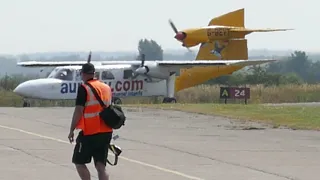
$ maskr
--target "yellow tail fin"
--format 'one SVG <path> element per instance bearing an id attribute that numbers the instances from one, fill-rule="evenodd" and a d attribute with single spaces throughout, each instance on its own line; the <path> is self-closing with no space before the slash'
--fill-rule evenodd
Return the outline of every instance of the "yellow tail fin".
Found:
<path id="1" fill-rule="evenodd" d="M 222 67 L 195 67 L 188 69 L 184 69 L 180 71 L 180 76 L 176 77 L 176 81 L 175 88 L 176 92 L 191 87 L 204 83 L 211 79 L 224 75 L 232 74 L 233 72 L 238 70 L 242 68 L 242 66 L 224 66 Z M 219 41 L 220 44 L 227 45 L 221 51 L 217 51 L 214 47 L 215 47 L 214 43 L 209 42 L 201 45 L 199 51 L 197 55 L 196 60 L 221 60 L 219 59 L 228 60 L 235 60 L 239 59 L 246 60 L 248 59 L 247 42 L 245 38 L 240 40 L 229 40 L 228 43 L 221 41 Z"/>
<path id="2" fill-rule="evenodd" d="M 209 22 L 208 26 L 213 25 L 229 26 L 244 27 L 245 27 L 244 16 L 244 8 L 242 8 L 222 15 L 214 18 Z"/>

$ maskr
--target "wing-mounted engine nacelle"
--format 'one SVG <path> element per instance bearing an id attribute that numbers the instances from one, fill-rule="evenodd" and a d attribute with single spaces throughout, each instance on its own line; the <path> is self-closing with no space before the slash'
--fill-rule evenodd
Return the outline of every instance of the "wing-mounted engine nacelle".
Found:
<path id="1" fill-rule="evenodd" d="M 149 61 L 145 62 L 145 54 L 141 54 L 141 64 L 138 68 L 133 71 L 133 78 L 135 78 L 140 75 L 141 76 L 146 76 L 151 82 L 151 78 L 161 79 L 165 79 L 169 77 L 170 75 L 170 73 L 167 68 L 157 66 L 157 63 L 153 61 Z"/>
<path id="2" fill-rule="evenodd" d="M 146 65 L 140 67 L 133 71 L 134 75 L 135 76 L 140 75 L 144 75 L 153 78 L 159 78 L 164 79 L 169 77 L 170 75 L 166 68 L 160 67 L 156 65 L 157 64 L 150 61 L 146 63 Z"/>
<path id="3" fill-rule="evenodd" d="M 137 68 L 134 72 L 134 74 L 141 75 L 146 74 L 150 71 L 148 66 L 145 66 Z"/>

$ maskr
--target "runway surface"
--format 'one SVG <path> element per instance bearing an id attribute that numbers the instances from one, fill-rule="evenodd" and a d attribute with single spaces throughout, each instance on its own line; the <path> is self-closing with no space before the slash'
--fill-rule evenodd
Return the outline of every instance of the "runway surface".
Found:
<path id="1" fill-rule="evenodd" d="M 243 123 L 219 117 L 200 115 L 175 111 L 170 111 L 132 108 L 126 110 L 128 119 L 125 127 L 117 132 L 120 137 L 115 143 L 124 150 L 117 166 L 113 167 L 108 166 L 108 171 L 112 180 L 122 180 L 126 179 L 135 180 L 147 179 L 158 180 L 185 180 L 189 179 L 200 180 L 248 180 L 252 179 L 267 180 L 315 180 L 320 178 L 320 133 L 313 131 L 303 131 L 280 129 L 274 129 L 261 125 L 249 123 Z M 0 108 L 0 179 L 18 180 L 23 179 L 29 180 L 43 179 L 52 180 L 61 179 L 76 180 L 80 179 L 71 161 L 71 157 L 74 146 L 69 143 L 67 137 L 72 114 L 74 108 Z M 89 165 L 93 179 L 98 179 L 93 164 Z M 109 160 L 113 161 L 113 156 L 109 156 Z"/>

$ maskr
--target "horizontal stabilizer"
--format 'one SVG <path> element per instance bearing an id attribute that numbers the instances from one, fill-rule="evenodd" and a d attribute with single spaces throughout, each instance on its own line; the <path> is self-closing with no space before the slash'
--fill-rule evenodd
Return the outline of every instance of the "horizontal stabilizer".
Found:
<path id="1" fill-rule="evenodd" d="M 258 60 L 247 60 L 239 62 L 236 62 L 230 65 L 241 66 L 246 66 L 255 65 L 267 63 L 276 61 L 277 60 L 269 59 L 260 60 L 256 59 Z"/>

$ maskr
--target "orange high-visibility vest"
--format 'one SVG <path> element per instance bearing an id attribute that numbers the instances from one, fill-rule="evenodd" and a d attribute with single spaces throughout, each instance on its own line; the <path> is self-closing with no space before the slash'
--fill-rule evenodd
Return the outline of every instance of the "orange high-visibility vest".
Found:
<path id="1" fill-rule="evenodd" d="M 89 135 L 96 134 L 102 132 L 112 132 L 112 128 L 106 125 L 102 119 L 100 118 L 99 113 L 101 112 L 102 108 L 98 101 L 95 97 L 90 87 L 85 84 L 81 85 L 86 89 L 87 95 L 86 103 L 84 109 L 83 115 L 82 115 L 81 119 L 76 128 L 78 129 L 82 129 L 84 135 Z M 102 83 L 98 80 L 94 79 L 87 82 L 89 83 L 93 86 L 104 103 L 108 106 L 111 102 L 111 98 L 112 94 L 111 89 L 107 84 Z"/>

